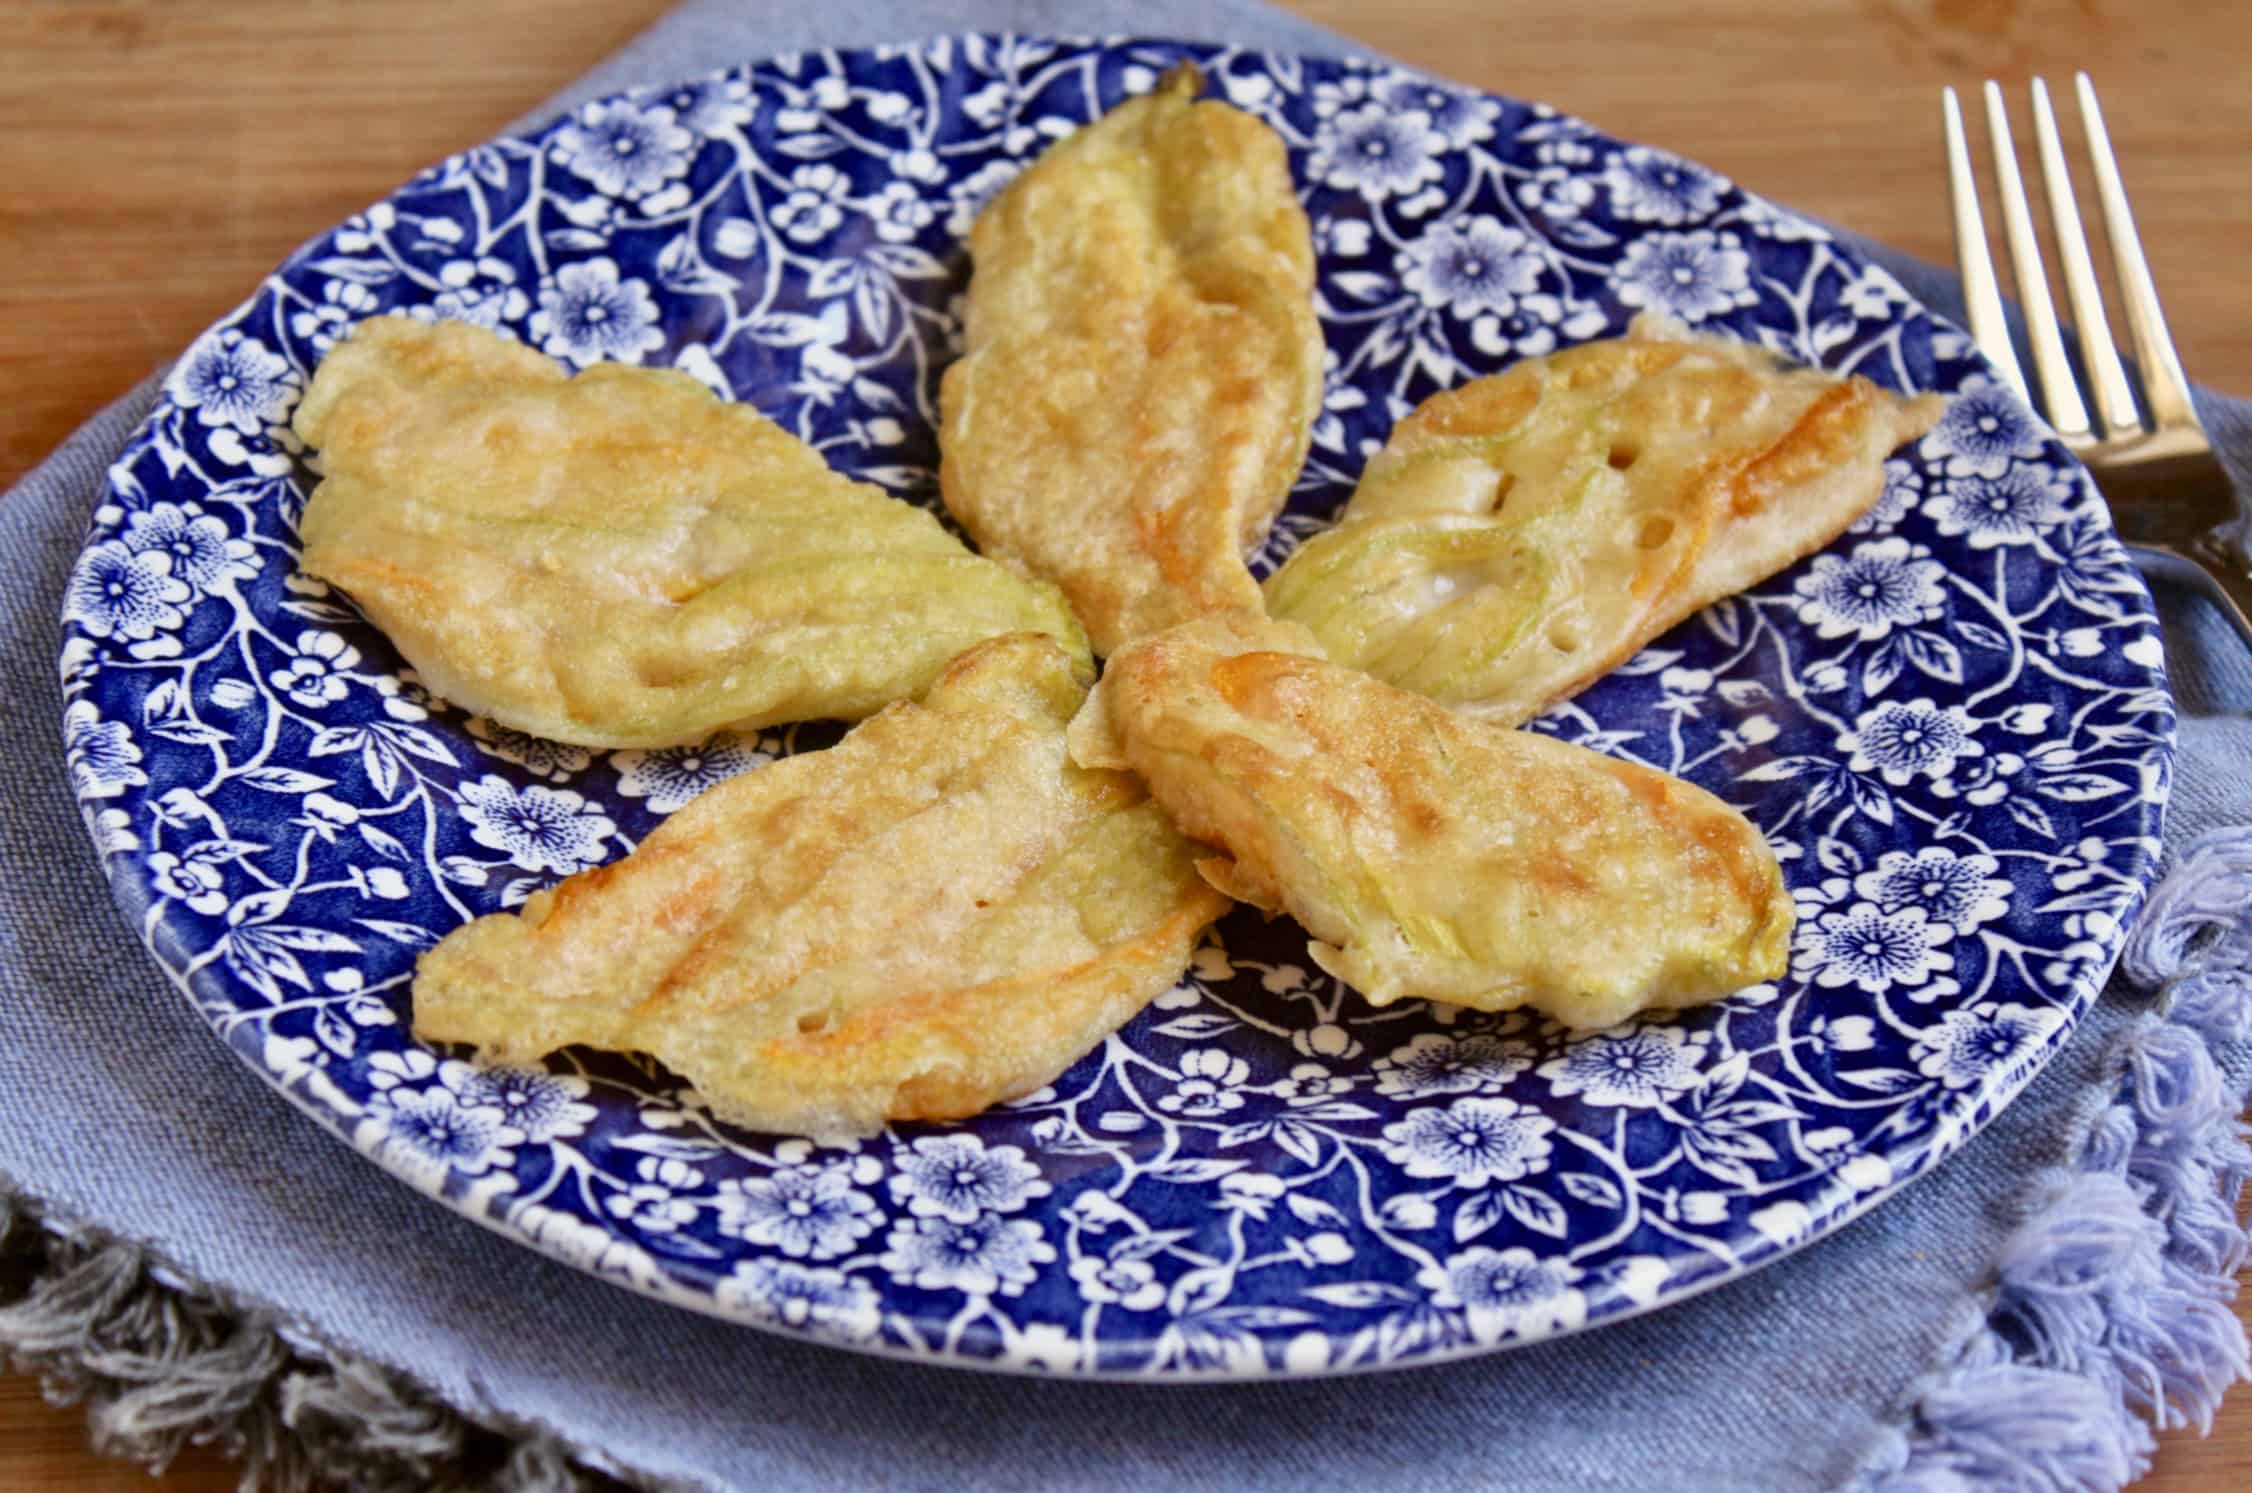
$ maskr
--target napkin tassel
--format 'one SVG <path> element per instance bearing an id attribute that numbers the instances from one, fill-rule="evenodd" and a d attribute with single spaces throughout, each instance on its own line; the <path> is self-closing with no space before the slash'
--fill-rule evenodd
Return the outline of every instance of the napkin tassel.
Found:
<path id="1" fill-rule="evenodd" d="M 1947 1365 L 1915 1385 L 1913 1426 L 1890 1433 L 1860 1485 L 1886 1493 L 1979 1493 L 1996 1488 L 2107 1489 L 2122 1487 L 2148 1460 L 2154 1443 L 2148 1426 L 2122 1411 L 2118 1400 L 2104 1385 L 2066 1370 L 2039 1367 L 2017 1360 L 2015 1348 L 1980 1319 L 1954 1350 Z"/>
<path id="2" fill-rule="evenodd" d="M 1865 1467 L 1858 1485 L 1886 1493 L 1944 1493 L 1993 1486 L 2116 1489 L 2146 1471 L 2155 1445 L 2149 1426 L 2209 1428 L 2224 1391 L 2252 1373 L 2244 1330 L 2230 1309 L 2251 1241 L 2237 1218 L 2252 1165 L 2238 1094 L 2207 1045 L 2242 1043 L 2252 1027 L 2252 827 L 2201 836 L 2152 895 L 2122 954 L 2121 969 L 2131 982 L 2159 993 L 2159 1006 L 2120 1034 L 2106 1058 L 2115 1097 L 2088 1119 L 2072 1169 L 2036 1178 L 2025 1219 L 2000 1251 L 1990 1292 L 1940 1368 L 1910 1388 L 1908 1415 Z"/>
<path id="3" fill-rule="evenodd" d="M 618 1484 L 574 1460 L 553 1438 L 532 1427 L 479 1428 L 371 1362 L 326 1350 L 279 1329 L 269 1316 L 196 1289 L 130 1243 L 65 1224 L 0 1181 L 0 1347 L 16 1370 L 38 1373 L 51 1403 L 87 1403 L 89 1437 L 96 1451 L 161 1470 L 188 1446 L 209 1446 L 244 1462 L 244 1484 L 294 1493 L 335 1485 L 383 1489 L 489 1489 L 501 1493 L 575 1493 Z"/>

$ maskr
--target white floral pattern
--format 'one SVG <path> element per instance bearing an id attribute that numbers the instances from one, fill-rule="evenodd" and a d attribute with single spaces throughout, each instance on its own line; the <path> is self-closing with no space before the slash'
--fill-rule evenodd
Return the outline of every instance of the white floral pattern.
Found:
<path id="1" fill-rule="evenodd" d="M 1440 1306 L 1462 1309 L 1474 1342 L 1493 1343 L 1508 1337 L 1533 1337 L 1578 1327 L 1585 1321 L 1585 1298 L 1573 1285 L 1581 1273 L 1563 1260 L 1542 1260 L 1523 1247 L 1500 1250 L 1477 1247 L 1448 1261 L 1445 1267 L 1426 1267 L 1418 1275 Z"/>
<path id="2" fill-rule="evenodd" d="M 1408 193 L 1439 180 L 1443 172 L 1440 156 L 1447 147 L 1446 137 L 1434 128 L 1429 115 L 1419 110 L 1398 111 L 1373 103 L 1332 120 L 1317 141 L 1309 168 L 1317 179 L 1333 187 L 1352 190 L 1373 202 Z"/>
<path id="3" fill-rule="evenodd" d="M 92 702 L 81 699 L 72 701 L 64 713 L 64 742 L 66 762 L 79 798 L 86 800 L 113 798 L 129 787 L 146 784 L 149 779 L 139 764 L 143 754 L 122 722 L 102 720 Z"/>
<path id="4" fill-rule="evenodd" d="M 455 259 L 447 262 L 437 271 L 441 289 L 428 304 L 409 307 L 409 314 L 424 320 L 442 319 L 462 321 L 494 331 L 505 331 L 521 321 L 530 309 L 530 299 L 518 284 L 515 267 L 504 259 L 488 255 L 475 260 Z"/>
<path id="5" fill-rule="evenodd" d="M 1647 147 L 1633 146 L 1612 155 L 1603 175 L 1613 213 L 1624 220 L 1674 226 L 1710 216 L 1729 183 L 1700 167 Z"/>
<path id="6" fill-rule="evenodd" d="M 1527 1042 L 1481 1034 L 1460 1036 L 1425 1032 L 1372 1064 L 1379 1093 L 1408 1097 L 1427 1097 L 1447 1094 L 1497 1092 L 1533 1063 L 1537 1050 Z"/>
<path id="7" fill-rule="evenodd" d="M 1750 261 L 1736 233 L 1701 229 L 1686 233 L 1652 234 L 1634 241 L 1617 267 L 1620 300 L 1627 305 L 1662 311 L 1693 325 L 1757 303 L 1758 296 L 1749 283 Z"/>
<path id="8" fill-rule="evenodd" d="M 81 557 L 64 591 L 64 618 L 95 638 L 149 639 L 159 632 L 177 629 L 185 619 L 181 606 L 191 600 L 194 592 L 186 582 L 173 574 L 173 556 L 162 549 L 134 549 L 121 540 L 110 540 L 90 547 Z"/>
<path id="9" fill-rule="evenodd" d="M 1796 935 L 1798 961 L 1819 988 L 1850 986 L 1876 996 L 1903 987 L 1916 999 L 1928 1001 L 1957 988 L 1941 975 L 1953 968 L 1953 957 L 1945 951 L 1953 936 L 1950 926 L 1928 921 L 1925 909 L 1914 904 L 1887 910 L 1873 903 L 1860 903 L 1842 911 L 1825 911 L 1800 923 Z"/>
<path id="10" fill-rule="evenodd" d="M 771 754 L 745 744 L 733 734 L 722 732 L 698 746 L 617 752 L 611 760 L 619 775 L 618 790 L 625 797 L 645 800 L 649 810 L 666 814 L 679 809 L 708 788 L 770 760 Z"/>
<path id="11" fill-rule="evenodd" d="M 504 1067 L 479 1068 L 454 1061 L 441 1066 L 442 1081 L 468 1106 L 495 1109 L 526 1141 L 541 1144 L 580 1136 L 596 1118 L 596 1108 L 584 1102 L 591 1088 L 585 1079 L 577 1075 Z M 382 1018 L 388 1020 L 388 1009 L 376 1007 Z"/>
<path id="12" fill-rule="evenodd" d="M 1999 863 L 1994 856 L 1981 852 L 1962 854 L 1940 844 L 1914 851 L 1889 851 L 1855 882 L 1859 896 L 1886 909 L 1919 908 L 1931 924 L 1943 925 L 1959 936 L 2008 914 L 2013 887 L 2008 880 L 1997 878 Z"/>
<path id="13" fill-rule="evenodd" d="M 1035 1222 L 982 1214 L 965 1222 L 942 1217 L 929 1217 L 903 1221 L 894 1228 L 881 1262 L 897 1282 L 927 1291 L 956 1291 L 973 1296 L 1020 1293 L 1036 1276 L 1036 1267 L 1057 1257 Z"/>
<path id="14" fill-rule="evenodd" d="M 378 1091 L 355 1139 L 419 1184 L 434 1190 L 452 1175 L 475 1176 L 509 1166 L 514 1159 L 511 1147 L 524 1139 L 497 1107 L 466 1103 L 446 1086 L 417 1088 L 402 1086 Z"/>
<path id="15" fill-rule="evenodd" d="M 381 303 L 370 288 L 353 280 L 331 280 L 322 287 L 320 302 L 293 313 L 290 324 L 293 334 L 308 346 L 323 353 L 354 324 L 377 311 Z"/>
<path id="16" fill-rule="evenodd" d="M 696 134 L 678 122 L 672 109 L 663 105 L 644 107 L 626 99 L 584 106 L 555 136 L 553 151 L 557 160 L 604 195 L 636 201 L 687 173 L 696 143 Z"/>
<path id="17" fill-rule="evenodd" d="M 127 514 L 123 539 L 126 549 L 137 552 L 163 551 L 170 557 L 169 576 L 185 584 L 191 598 L 230 589 L 236 582 L 256 577 L 262 565 L 252 542 L 231 535 L 222 519 L 205 512 L 199 505 L 158 502 L 148 509 Z"/>
<path id="18" fill-rule="evenodd" d="M 723 1231 L 756 1244 L 771 1245 L 792 1258 L 828 1259 L 846 1253 L 876 1226 L 879 1213 L 873 1197 L 853 1187 L 854 1169 L 843 1164 L 823 1167 L 803 1166 L 776 1170 L 767 1176 L 723 1184 L 719 1202 L 718 1223 Z"/>
<path id="19" fill-rule="evenodd" d="M 312 367 L 352 319 L 386 310 L 486 324 L 572 363 L 662 362 L 760 407 L 852 474 L 931 500 L 935 378 L 959 334 L 960 242 L 972 218 L 1048 141 L 1184 55 L 1177 45 L 966 37 L 874 53 L 814 54 L 585 107 L 541 134 L 465 151 L 304 249 L 185 357 L 110 478 L 63 600 L 64 761 L 120 901 L 236 1050 L 386 1168 L 541 1250 L 625 1285 L 762 1325 L 890 1352 L 1068 1373 L 1247 1376 L 1438 1358 L 1595 1324 L 1760 1262 L 1934 1163 L 2023 1084 L 2090 996 L 2150 869 L 2172 729 L 2147 600 L 2089 489 L 2060 449 L 1948 333 L 1816 228 L 1701 171 L 1559 115 L 1377 67 L 1194 48 L 1215 91 L 1277 124 L 1316 229 L 1326 386 L 1303 482 L 1255 563 L 1263 571 L 1328 520 L 1398 416 L 1437 389 L 1620 327 L 1645 307 L 1894 386 L 1955 391 L 1939 429 L 1888 463 L 1885 496 L 1845 542 L 1688 621 L 1534 729 L 1677 772 L 1738 804 L 1777 844 L 1801 918 L 1789 976 L 1699 1010 L 1578 1037 L 1529 1016 L 1367 1004 L 1321 971 L 1292 924 L 1231 915 L 1172 992 L 1052 1084 L 978 1117 L 841 1145 L 733 1131 L 644 1058 L 569 1050 L 536 1069 L 482 1069 L 412 1038 L 413 961 L 464 918 L 517 906 L 570 871 L 615 859 L 714 781 L 837 740 L 825 723 L 657 752 L 592 753 L 478 725 L 430 694 L 343 598 L 293 569 L 305 476 L 285 427 Z"/>
<path id="20" fill-rule="evenodd" d="M 1446 309 L 1459 318 L 1469 319 L 1487 311 L 1506 314 L 1516 309 L 1518 298 L 1536 292 L 1548 267 L 1529 235 L 1488 215 L 1440 223 L 1401 252 L 1397 261 L 1402 284 L 1429 305 Z"/>
<path id="21" fill-rule="evenodd" d="M 2069 477 L 2045 468 L 2013 464 L 1997 475 L 1972 474 L 1948 478 L 1941 483 L 1933 509 L 1940 534 L 1951 537 L 1963 534 L 1975 550 L 2028 543 L 2060 520 L 2072 490 Z"/>
<path id="22" fill-rule="evenodd" d="M 798 167 L 792 175 L 790 188 L 771 213 L 773 223 L 791 239 L 800 243 L 816 243 L 844 221 L 843 203 L 850 190 L 850 181 L 834 165 L 812 164 Z"/>
<path id="23" fill-rule="evenodd" d="M 459 787 L 459 812 L 477 844 L 504 852 L 513 864 L 526 870 L 566 875 L 608 858 L 604 843 L 615 831 L 615 823 L 575 791 L 528 785 L 520 789 L 494 774 Z"/>
<path id="24" fill-rule="evenodd" d="M 863 1280 L 832 1269 L 812 1269 L 773 1259 L 753 1259 L 738 1265 L 732 1275 L 717 1285 L 714 1299 L 750 1320 L 859 1343 L 874 1337 L 881 1321 L 877 1293 Z"/>
<path id="25" fill-rule="evenodd" d="M 167 382 L 167 394 L 177 407 L 194 411 L 198 422 L 207 427 L 230 429 L 242 435 L 257 435 L 279 424 L 295 400 L 298 378 L 289 361 L 237 328 L 206 333 L 185 355 Z"/>
<path id="26" fill-rule="evenodd" d="M 1014 1212 L 1050 1190 L 1038 1170 L 1017 1146 L 988 1147 L 974 1135 L 924 1136 L 895 1153 L 889 1186 L 892 1197 L 917 1217 L 940 1217 L 965 1224 L 988 1212 Z"/>
<path id="27" fill-rule="evenodd" d="M 1384 1128 L 1386 1155 L 1404 1168 L 1410 1178 L 1445 1178 L 1464 1186 L 1477 1186 L 1492 1181 L 1514 1181 L 1546 1168 L 1552 1147 L 1548 1137 L 1556 1127 L 1548 1117 L 1522 1110 L 1512 1099 L 1461 1099 L 1443 1109 L 1414 1110 L 1407 1119 Z"/>
<path id="28" fill-rule="evenodd" d="M 2044 441 L 2032 414 L 1997 382 L 1981 379 L 1967 385 L 1951 401 L 1939 422 L 1920 444 L 1923 456 L 1941 462 L 1947 475 L 1959 477 L 2001 478 L 2015 461 L 2041 457 Z"/>
<path id="29" fill-rule="evenodd" d="M 664 96 L 664 102 L 673 112 L 676 122 L 694 136 L 710 136 L 741 129 L 756 119 L 757 105 L 747 79 L 732 75 L 719 75 L 680 85 Z"/>
<path id="30" fill-rule="evenodd" d="M 1387 107 L 1396 111 L 1420 111 L 1450 147 L 1458 149 L 1491 139 L 1502 108 L 1497 100 L 1474 91 L 1427 78 L 1402 75 L 1379 83 L 1370 92 Z"/>
<path id="31" fill-rule="evenodd" d="M 1661 1105 L 1699 1083 L 1699 1065 L 1705 1054 L 1702 1040 L 1679 1025 L 1649 1025 L 1623 1028 L 1582 1038 L 1561 1056 L 1541 1065 L 1537 1071 L 1557 1098 L 1583 1097 L 1586 1104 L 1642 1109 Z"/>
<path id="32" fill-rule="evenodd" d="M 2064 1025 L 2064 1017 L 2054 1009 L 2005 1004 L 1995 1007 L 1948 1011 L 1918 1038 L 1914 1048 L 1919 1071 L 1944 1083 L 1950 1089 L 1961 1089 L 1983 1081 L 1992 1073 L 2027 1061 Z"/>
<path id="33" fill-rule="evenodd" d="M 1962 759 L 1982 755 L 1985 747 L 1975 738 L 1978 724 L 1963 706 L 1938 706 L 1928 697 L 1906 702 L 1885 701 L 1859 717 L 1853 729 L 1837 737 L 1837 750 L 1851 754 L 1846 766 L 1855 773 L 1877 772 L 1893 787 L 1902 787 L 1918 776 L 1946 782 Z"/>
<path id="34" fill-rule="evenodd" d="M 293 654 L 267 675 L 267 683 L 302 710 L 316 711 L 347 699 L 353 685 L 352 675 L 361 662 L 359 653 L 336 632 L 312 629 L 298 633 Z"/>
<path id="35" fill-rule="evenodd" d="M 535 777 L 553 781 L 568 781 L 588 765 L 592 754 L 584 748 L 535 736 L 478 716 L 467 723 L 467 730 L 480 750 L 493 757 L 520 766 Z"/>
<path id="36" fill-rule="evenodd" d="M 531 334 L 548 354 L 583 367 L 599 361 L 640 362 L 647 353 L 663 346 L 664 338 L 657 325 L 658 313 L 645 281 L 622 277 L 614 260 L 604 257 L 562 267 L 540 287 L 538 305 L 530 324 Z"/>
<path id="37" fill-rule="evenodd" d="M 1899 627 L 1937 619 L 1945 610 L 1944 568 L 1928 557 L 1929 551 L 1897 536 L 1855 547 L 1849 556 L 1817 555 L 1793 586 L 1800 599 L 1797 616 L 1824 640 L 1855 635 L 1865 642 L 1880 639 Z"/>

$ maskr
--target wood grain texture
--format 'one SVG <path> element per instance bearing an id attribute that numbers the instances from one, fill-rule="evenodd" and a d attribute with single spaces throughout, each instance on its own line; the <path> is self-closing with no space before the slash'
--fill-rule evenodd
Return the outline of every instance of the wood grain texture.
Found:
<path id="1" fill-rule="evenodd" d="M 662 0 L 393 0 L 378 7 L 335 0 L 138 0 L 0 0 L 0 475 L 3 486 L 234 304 L 294 245 L 383 194 L 428 161 L 485 136 L 611 51 L 667 8 Z M 2252 234 L 2252 34 L 2235 8 L 2196 0 L 1819 0 L 1787 7 L 1747 0 L 1295 0 L 1295 8 L 1373 48 L 1482 87 L 1552 102 L 1627 138 L 1663 145 L 1719 169 L 1761 193 L 1938 261 L 1953 254 L 1941 190 L 1935 91 L 1942 85 L 2093 69 L 2185 364 L 2201 382 L 2252 392 L 2252 317 L 2243 309 L 2243 250 Z M 0 1486 L 100 1490 L 152 1487 L 140 1470 L 86 1454 L 78 1412 L 47 1408 L 27 1378 L 0 1377 Z M 2144 1493 L 2252 1488 L 2252 1394 L 2238 1395 L 2209 1440 L 2169 1436 Z M 232 1489 L 237 1470 L 196 1453 L 153 1486 L 171 1493 Z"/>

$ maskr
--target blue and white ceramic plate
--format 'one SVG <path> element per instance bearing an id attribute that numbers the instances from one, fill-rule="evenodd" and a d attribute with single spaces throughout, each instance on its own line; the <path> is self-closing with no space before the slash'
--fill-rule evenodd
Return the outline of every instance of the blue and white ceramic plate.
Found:
<path id="1" fill-rule="evenodd" d="M 2084 475 L 1954 333 L 1822 232 L 1698 167 L 1550 111 L 1379 67 L 1166 43 L 963 37 L 906 48 L 801 55 L 587 106 L 537 133 L 468 150 L 307 246 L 190 351 L 113 473 L 65 600 L 66 749 L 90 830 L 133 926 L 240 1058 L 376 1164 L 509 1237 L 649 1294 L 760 1326 L 928 1360 L 1119 1376 L 1300 1374 L 1439 1359 L 1613 1320 L 1728 1279 L 1840 1225 L 1959 1146 L 2028 1081 L 2094 994 L 2153 870 L 2173 722 L 2150 605 Z M 373 627 L 292 564 L 307 478 L 284 428 L 312 367 L 351 322 L 385 310 L 479 321 L 567 361 L 676 366 L 783 421 L 850 473 L 932 503 L 936 374 L 954 350 L 967 225 L 1024 161 L 1185 56 L 1284 136 L 1316 228 L 1330 372 L 1310 463 L 1259 568 L 1323 525 L 1398 415 L 1436 389 L 1622 326 L 1645 307 L 1896 387 L 1953 394 L 1939 428 L 1893 461 L 1883 504 L 1826 552 L 1682 626 L 1536 728 L 1686 776 L 1743 808 L 1776 844 L 1802 911 L 1790 978 L 1698 1012 L 1571 1039 L 1536 1017 L 1369 1005 L 1315 969 L 1293 924 L 1231 915 L 1172 992 L 1051 1087 L 983 1117 L 834 1148 L 718 1126 L 649 1062 L 573 1051 L 541 1071 L 481 1071 L 408 1035 L 412 964 L 444 932 L 629 847 L 709 783 L 836 738 L 825 725 L 668 751 L 589 753 L 467 719 L 426 692 Z"/>

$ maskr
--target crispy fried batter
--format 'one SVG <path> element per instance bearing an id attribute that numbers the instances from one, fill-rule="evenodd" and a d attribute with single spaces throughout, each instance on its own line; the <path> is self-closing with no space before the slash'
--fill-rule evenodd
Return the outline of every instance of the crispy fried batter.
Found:
<path id="1" fill-rule="evenodd" d="M 1061 585 L 1100 652 L 1205 611 L 1259 604 L 1242 555 L 1269 527 L 1303 464 L 1320 395 L 1322 343 L 1311 300 L 1313 261 L 1308 220 L 1295 198 L 1282 141 L 1261 122 L 1222 103 L 1193 101 L 1202 80 L 1187 66 L 1051 148 L 981 214 L 973 229 L 966 353 L 942 381 L 942 488 L 945 502 L 987 553 Z"/>
<path id="2" fill-rule="evenodd" d="M 1585 344 L 1436 395 L 1401 422 L 1366 472 L 1338 527 L 1308 541 L 1266 585 L 1270 611 L 1311 627 L 1330 657 L 1479 717 L 1514 724 L 1577 692 L 1695 610 L 1752 585 L 1835 539 L 1881 495 L 1885 455 L 1931 428 L 1942 406 L 1936 395 L 1908 401 L 1865 381 L 1783 364 L 1754 346 L 1695 335 L 1646 315 L 1622 338 Z"/>
<path id="3" fill-rule="evenodd" d="M 1121 650 L 1069 731 L 1073 759 L 1084 766 L 1133 767 L 1184 830 L 1232 856 L 1198 863 L 1210 882 L 1245 902 L 1291 913 L 1313 936 L 1313 959 L 1379 1005 L 1414 995 L 1493 1011 L 1531 1005 L 1573 1028 L 1606 1027 L 1642 1009 L 1690 1006 L 1784 973 L 1793 912 L 1775 857 L 1754 826 L 1716 797 L 1663 773 L 1530 733 L 1466 719 L 1428 700 L 1324 660 L 1304 627 L 1242 613 L 1200 619 Z"/>
<path id="4" fill-rule="evenodd" d="M 440 695 L 513 727 L 579 745 L 647 747 L 699 741 L 717 729 L 812 718 L 856 718 L 925 689 L 954 654 L 980 639 L 1016 630 L 1045 631 L 1083 648 L 1082 635 L 1057 592 L 971 554 L 927 513 L 831 471 L 818 453 L 748 406 L 719 401 L 686 374 L 602 364 L 570 379 L 551 360 L 496 333 L 458 323 L 384 317 L 362 323 L 327 355 L 294 419 L 297 433 L 320 451 L 325 475 L 303 515 L 304 569 L 345 589 Z"/>
<path id="5" fill-rule="evenodd" d="M 471 1042 L 493 1061 L 530 1061 L 570 1044 L 649 1052 L 690 1079 L 721 1116 L 759 1129 L 822 1135 L 873 1131 L 884 1120 L 960 1118 L 1046 1083 L 1179 978 L 1199 935 L 1227 905 L 1192 870 L 1193 852 L 1129 774 L 1069 766 L 1063 730 L 1085 695 L 1084 674 L 1052 639 L 1023 633 L 982 643 L 953 662 L 922 703 L 892 705 L 825 752 L 795 756 L 714 787 L 662 824 L 624 861 L 582 873 L 530 898 L 520 915 L 493 914 L 457 930 L 421 960 L 414 995 L 415 1032 L 424 1039 Z"/>

